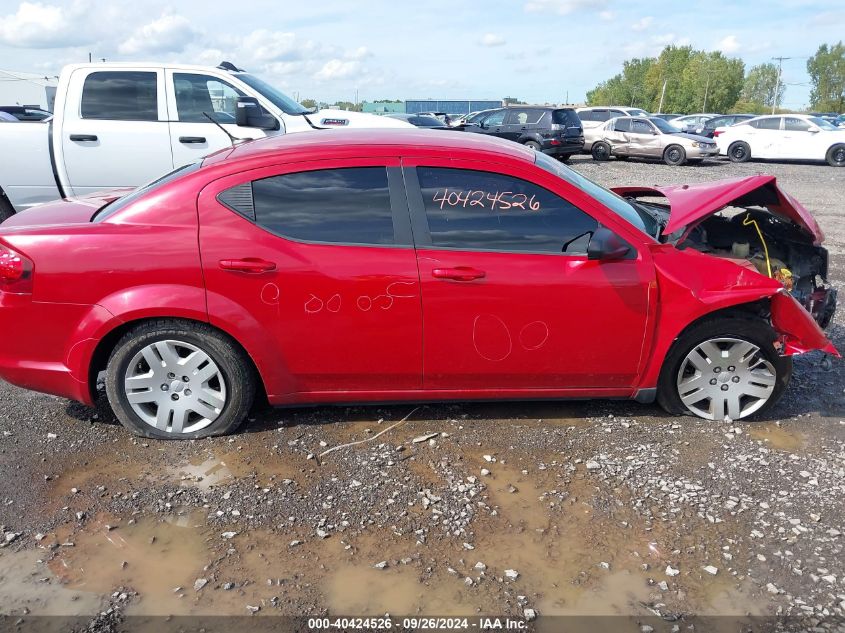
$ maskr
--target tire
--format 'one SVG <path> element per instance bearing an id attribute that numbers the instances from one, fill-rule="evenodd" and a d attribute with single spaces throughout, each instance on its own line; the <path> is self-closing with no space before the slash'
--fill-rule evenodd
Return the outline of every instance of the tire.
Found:
<path id="1" fill-rule="evenodd" d="M 666 147 L 663 153 L 663 159 L 666 164 L 672 166 L 678 166 L 683 165 L 686 161 L 686 153 L 683 147 L 677 144 L 673 144 Z"/>
<path id="2" fill-rule="evenodd" d="M 571 157 L 571 154 L 564 154 L 558 156 L 558 160 L 563 163 L 568 163 Z"/>
<path id="3" fill-rule="evenodd" d="M 751 157 L 751 153 L 750 146 L 745 141 L 736 141 L 728 147 L 727 155 L 732 162 L 739 162 L 737 163 L 747 162 Z"/>
<path id="4" fill-rule="evenodd" d="M 829 165 L 835 167 L 845 167 L 845 144 L 835 144 L 826 152 L 826 160 Z"/>
<path id="5" fill-rule="evenodd" d="M 524 146 L 529 148 L 535 151 L 540 151 L 541 147 L 540 144 L 534 141 L 528 140 L 523 143 Z"/>
<path id="6" fill-rule="evenodd" d="M 610 146 L 606 142 L 600 141 L 594 143 L 591 150 L 591 154 L 594 160 L 599 161 L 608 161 L 612 154 Z"/>
<path id="7" fill-rule="evenodd" d="M 0 223 L 1 223 L 15 214 L 15 211 L 11 204 L 8 200 L 4 193 L 0 190 Z"/>
<path id="8" fill-rule="evenodd" d="M 658 385 L 657 401 L 668 413 L 678 415 L 682 414 L 720 421 L 728 417 L 734 420 L 764 413 L 776 403 L 789 383 L 792 370 L 791 357 L 779 356 L 773 345 L 777 335 L 767 323 L 759 319 L 726 317 L 700 323 L 682 334 L 674 344 L 665 358 Z M 710 356 L 705 352 L 712 349 Z M 730 356 L 722 356 L 726 351 Z"/>
<path id="9" fill-rule="evenodd" d="M 232 433 L 245 419 L 255 397 L 257 377 L 251 363 L 244 352 L 228 337 L 205 324 L 184 322 L 164 319 L 143 323 L 127 332 L 116 345 L 107 364 L 105 382 L 107 397 L 118 420 L 128 429 L 138 436 L 159 439 L 195 439 Z"/>

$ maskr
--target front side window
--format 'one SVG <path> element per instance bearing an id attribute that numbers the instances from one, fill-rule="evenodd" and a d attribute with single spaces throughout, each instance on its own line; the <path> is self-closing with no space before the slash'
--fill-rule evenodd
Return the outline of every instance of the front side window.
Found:
<path id="1" fill-rule="evenodd" d="M 504 109 L 493 113 L 488 116 L 483 122 L 485 126 L 498 126 L 503 124 L 505 117 L 507 113 Z"/>
<path id="2" fill-rule="evenodd" d="M 204 113 L 206 113 L 220 123 L 235 123 L 236 104 L 238 96 L 243 96 L 243 92 L 214 77 L 205 75 L 185 73 L 174 73 L 173 78 L 178 118 L 179 122 L 209 122 Z"/>
<path id="3" fill-rule="evenodd" d="M 280 175 L 254 181 L 252 185 L 252 200 L 256 224 L 277 235 L 303 241 L 351 244 L 386 245 L 395 243 L 392 215 L 386 167 L 362 167 L 319 170 Z"/>
<path id="4" fill-rule="evenodd" d="M 794 117 L 786 117 L 784 121 L 784 129 L 788 131 L 808 131 L 811 127 L 809 123 L 802 119 Z"/>
<path id="5" fill-rule="evenodd" d="M 594 120 L 599 121 L 608 121 L 611 117 L 610 112 L 605 109 L 601 109 L 597 110 L 594 110 Z"/>
<path id="6" fill-rule="evenodd" d="M 157 73 L 153 72 L 129 71 L 106 71 L 89 73 L 84 82 L 81 103 L 81 118 L 86 119 L 144 121 L 158 121 Z"/>
<path id="7" fill-rule="evenodd" d="M 653 134 L 653 129 L 651 125 L 647 122 L 642 120 L 633 120 L 631 124 L 631 129 L 632 133 L 640 134 L 644 134 L 648 135 Z"/>
<path id="8" fill-rule="evenodd" d="M 543 253 L 585 254 L 590 237 L 598 225 L 596 220 L 556 194 L 527 181 L 500 174 L 458 169 L 417 167 L 417 171 L 433 246 L 454 249 Z"/>

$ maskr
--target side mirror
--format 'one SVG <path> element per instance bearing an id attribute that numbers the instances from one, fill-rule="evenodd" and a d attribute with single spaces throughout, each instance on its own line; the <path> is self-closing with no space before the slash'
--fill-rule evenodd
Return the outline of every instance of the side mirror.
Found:
<path id="1" fill-rule="evenodd" d="M 588 260 L 600 260 L 605 261 L 622 259 L 631 251 L 631 247 L 619 237 L 609 229 L 605 227 L 599 227 L 593 234 L 589 242 L 587 249 Z"/>
<path id="2" fill-rule="evenodd" d="M 256 97 L 241 96 L 237 98 L 236 107 L 236 124 L 239 126 L 256 128 L 264 130 L 275 130 L 279 129 L 279 124 L 275 117 L 269 114 L 263 112 Z"/>

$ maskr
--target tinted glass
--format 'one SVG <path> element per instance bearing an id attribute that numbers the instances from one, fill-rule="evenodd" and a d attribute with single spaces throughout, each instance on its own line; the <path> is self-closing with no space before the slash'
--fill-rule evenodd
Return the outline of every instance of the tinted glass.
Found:
<path id="1" fill-rule="evenodd" d="M 631 120 L 626 118 L 622 118 L 615 121 L 613 125 L 614 131 L 621 132 L 631 132 Z"/>
<path id="2" fill-rule="evenodd" d="M 596 116 L 595 112 L 591 110 L 586 111 L 581 111 L 577 112 L 577 116 L 580 121 L 595 121 L 600 120 Z"/>
<path id="3" fill-rule="evenodd" d="M 544 113 L 542 110 L 526 109 L 511 109 L 508 113 L 506 120 L 506 123 L 510 125 L 525 125 L 538 123 Z"/>
<path id="4" fill-rule="evenodd" d="M 433 246 L 438 247 L 492 251 L 520 251 L 552 253 L 585 254 L 590 235 L 597 227 L 596 220 L 565 200 L 543 188 L 522 180 L 498 174 L 465 170 L 421 167 L 417 169 Z"/>
<path id="5" fill-rule="evenodd" d="M 552 112 L 552 123 L 576 127 L 581 127 L 581 122 L 574 110 L 568 109 L 559 109 Z"/>
<path id="6" fill-rule="evenodd" d="M 752 123 L 753 126 L 759 129 L 779 130 L 780 126 L 780 117 L 769 117 L 760 119 Z"/>
<path id="7" fill-rule="evenodd" d="M 84 82 L 81 103 L 81 118 L 86 119 L 152 121 L 158 120 L 157 76 L 155 72 L 121 71 L 116 72 L 95 72 L 88 75 Z"/>
<path id="8" fill-rule="evenodd" d="M 793 117 L 785 117 L 784 125 L 784 129 L 790 131 L 806 131 L 810 129 L 810 124 L 806 121 L 802 119 Z"/>
<path id="9" fill-rule="evenodd" d="M 599 121 L 607 121 L 612 117 L 609 111 L 605 109 L 601 109 L 597 110 L 593 110 L 595 118 L 594 120 Z M 616 114 L 612 116 L 617 116 Z"/>
<path id="10" fill-rule="evenodd" d="M 253 182 L 253 200 L 257 224 L 275 234 L 299 240 L 338 243 L 371 244 L 394 244 L 394 234 L 386 168 L 382 167 L 364 167 L 313 171 L 275 176 Z"/>
<path id="11" fill-rule="evenodd" d="M 407 118 L 407 121 L 416 126 L 421 127 L 441 127 L 445 124 L 442 121 L 435 117 L 429 116 L 412 116 Z"/>
<path id="12" fill-rule="evenodd" d="M 507 113 L 504 109 L 493 113 L 483 120 L 483 124 L 487 126 L 495 126 L 502 125 L 504 121 L 505 117 Z"/>
<path id="13" fill-rule="evenodd" d="M 237 97 L 244 96 L 242 92 L 214 77 L 204 75 L 184 73 L 175 73 L 173 78 L 178 118 L 179 122 L 209 122 L 203 113 L 207 113 L 220 123 L 235 123 L 235 112 Z"/>

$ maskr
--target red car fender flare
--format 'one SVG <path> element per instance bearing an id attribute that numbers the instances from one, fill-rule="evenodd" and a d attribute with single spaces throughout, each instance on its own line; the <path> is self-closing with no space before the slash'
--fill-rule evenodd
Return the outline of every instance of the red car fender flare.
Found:
<path id="1" fill-rule="evenodd" d="M 821 350 L 841 358 L 839 353 L 816 322 L 803 306 L 792 296 L 785 291 L 781 291 L 771 297 L 771 314 L 772 326 L 781 337 L 782 348 L 781 353 L 785 355 L 801 354 L 813 350 Z"/>

